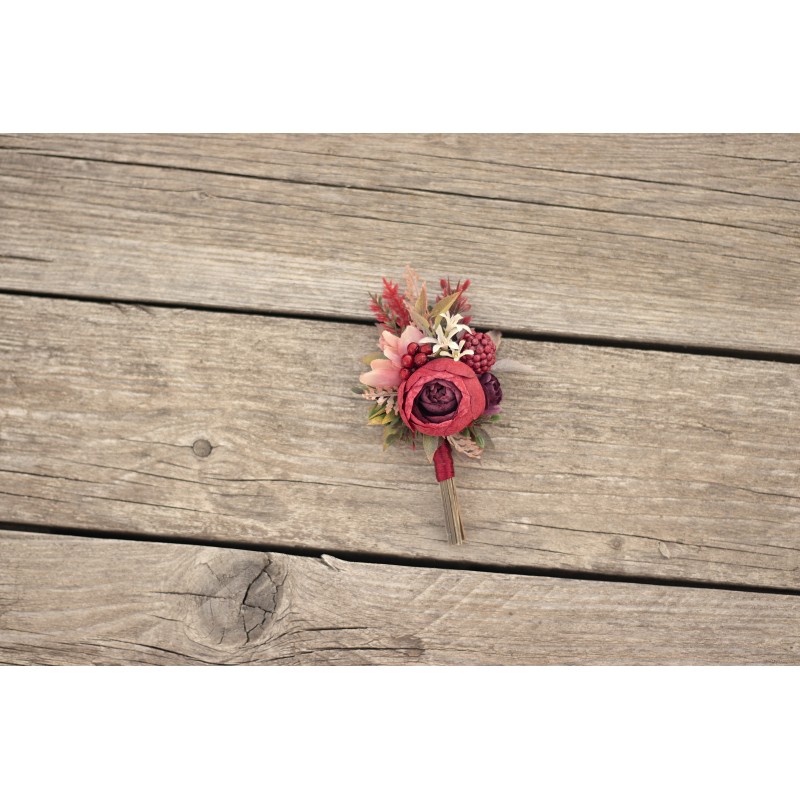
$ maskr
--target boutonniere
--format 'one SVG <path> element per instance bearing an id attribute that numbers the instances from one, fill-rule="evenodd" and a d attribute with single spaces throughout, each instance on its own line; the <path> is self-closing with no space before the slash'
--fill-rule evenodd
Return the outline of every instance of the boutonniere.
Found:
<path id="1" fill-rule="evenodd" d="M 433 466 L 441 489 L 449 541 L 453 544 L 463 544 L 464 534 L 454 480 L 453 449 L 469 458 L 479 458 L 490 439 L 486 427 L 499 419 L 502 388 L 493 372 L 500 334 L 476 332 L 471 326 L 470 306 L 466 294 L 471 281 L 458 281 L 454 287 L 448 277 L 439 280 L 440 292 L 430 301 L 426 286 L 413 270 L 407 269 L 405 290 L 401 292 L 400 285 L 384 278 L 382 293 L 372 293 L 370 306 L 381 332 L 378 342 L 380 350 L 363 357 L 370 370 L 360 375 L 360 385 L 353 391 L 371 403 L 367 424 L 382 426 L 384 446 L 399 444 L 422 449 Z"/>

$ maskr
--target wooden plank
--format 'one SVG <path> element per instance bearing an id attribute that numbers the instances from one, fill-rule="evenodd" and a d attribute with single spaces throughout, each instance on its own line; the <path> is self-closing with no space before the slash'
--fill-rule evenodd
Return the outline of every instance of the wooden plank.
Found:
<path id="1" fill-rule="evenodd" d="M 220 548 L 2 532 L 0 536 L 0 662 L 21 664 L 800 664 L 800 596 L 572 580 L 348 562 L 328 556 L 313 558 Z"/>
<path id="2" fill-rule="evenodd" d="M 796 588 L 800 587 L 800 407 L 800 368 L 793 364 L 521 341 L 504 341 L 505 355 L 531 368 L 504 376 L 506 417 L 492 433 L 498 449 L 486 455 L 484 464 L 458 463 L 456 471 L 469 545 L 456 549 L 445 543 L 440 494 L 422 453 L 380 447 L 378 432 L 365 426 L 366 404 L 348 391 L 360 369 L 357 356 L 374 348 L 374 327 L 208 312 L 9 296 L 0 298 L 0 521 L 151 534 L 332 552 L 375 553 L 463 562 Z"/>
<path id="3" fill-rule="evenodd" d="M 589 336 L 662 343 L 800 354 L 800 259 L 796 256 L 800 228 L 800 136 L 280 136 L 253 137 L 119 136 L 0 136 L 0 288 L 120 299 L 366 317 L 365 294 L 382 273 L 399 274 L 407 261 L 432 278 L 444 273 L 472 276 L 478 324 L 526 333 Z"/>

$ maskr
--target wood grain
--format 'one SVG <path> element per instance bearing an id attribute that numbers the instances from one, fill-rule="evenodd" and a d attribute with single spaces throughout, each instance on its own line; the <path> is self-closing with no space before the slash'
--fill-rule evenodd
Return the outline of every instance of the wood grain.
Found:
<path id="1" fill-rule="evenodd" d="M 0 662 L 19 664 L 619 664 L 800 664 L 800 597 L 795 596 L 601 582 L 356 563 L 325 556 L 313 558 L 219 548 L 1 532 L 0 545 Z"/>
<path id="2" fill-rule="evenodd" d="M 0 521 L 140 533 L 341 553 L 371 553 L 448 561 L 791 588 L 800 588 L 800 367 L 793 364 L 506 340 L 500 353 L 528 367 L 503 376 L 505 420 L 492 431 L 497 449 L 486 454 L 483 465 L 457 463 L 457 481 L 469 544 L 457 549 L 446 544 L 439 490 L 423 454 L 397 449 L 381 452 L 378 432 L 365 426 L 366 404 L 349 392 L 359 371 L 358 354 L 374 350 L 375 329 L 362 325 L 0 295 Z"/>
<path id="3" fill-rule="evenodd" d="M 445 272 L 473 277 L 477 324 L 525 333 L 598 337 L 667 344 L 800 354 L 800 137 L 793 135 L 723 136 L 125 136 L 1 136 L 0 145 L 0 289 L 365 318 L 365 294 L 383 274 L 399 274 L 407 261 L 432 279 Z"/>

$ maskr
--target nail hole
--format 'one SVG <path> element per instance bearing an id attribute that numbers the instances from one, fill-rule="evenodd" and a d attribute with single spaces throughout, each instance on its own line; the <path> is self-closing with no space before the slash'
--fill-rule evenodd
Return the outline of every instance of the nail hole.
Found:
<path id="1" fill-rule="evenodd" d="M 193 443 L 192 448 L 195 455 L 201 458 L 204 458 L 210 455 L 213 449 L 210 443 L 204 439 L 198 439 Z"/>

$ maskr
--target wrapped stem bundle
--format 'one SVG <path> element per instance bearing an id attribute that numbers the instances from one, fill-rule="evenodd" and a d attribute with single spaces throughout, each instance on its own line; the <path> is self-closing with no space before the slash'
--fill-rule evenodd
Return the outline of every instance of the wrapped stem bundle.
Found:
<path id="1" fill-rule="evenodd" d="M 448 534 L 449 544 L 460 545 L 464 542 L 464 534 L 454 477 L 454 466 L 451 451 L 451 446 L 447 440 L 443 440 L 434 453 L 433 461 L 437 479 L 439 483 L 443 502 L 445 522 Z"/>

